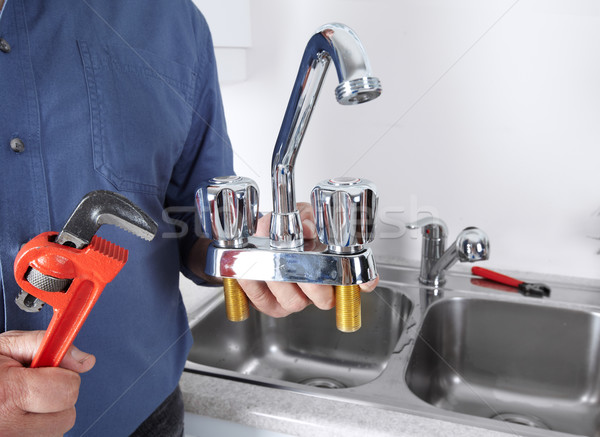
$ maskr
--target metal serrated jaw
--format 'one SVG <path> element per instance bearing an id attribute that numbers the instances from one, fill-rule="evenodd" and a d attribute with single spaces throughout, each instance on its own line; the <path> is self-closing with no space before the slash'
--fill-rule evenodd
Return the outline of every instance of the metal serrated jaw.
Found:
<path id="1" fill-rule="evenodd" d="M 124 196 L 110 191 L 99 190 L 88 193 L 80 202 L 57 237 L 56 242 L 60 244 L 65 244 L 79 248 L 86 246 L 91 240 L 100 226 L 104 224 L 115 225 L 145 240 L 152 240 L 158 229 L 157 223 L 141 209 Z"/>
<path id="2" fill-rule="evenodd" d="M 43 274 L 35 269 L 30 268 L 26 274 L 25 278 L 31 285 L 40 290 L 51 292 L 63 292 L 67 290 L 71 282 L 70 279 L 57 278 Z M 27 312 L 39 312 L 44 305 L 43 301 L 26 292 L 22 289 L 17 297 L 16 296 L 15 302 L 20 309 Z"/>
<path id="3" fill-rule="evenodd" d="M 37 298 L 36 298 L 23 290 L 20 290 L 19 295 L 15 298 L 15 302 L 20 309 L 24 311 L 29 312 L 35 313 L 40 311 L 44 305 L 44 302 Z"/>
<path id="4" fill-rule="evenodd" d="M 98 224 L 108 224 L 116 226 L 134 235 L 147 241 L 151 241 L 154 237 L 156 233 L 156 228 L 144 225 L 146 223 L 133 222 L 123 219 L 123 218 L 113 214 L 101 214 L 98 218 Z"/>

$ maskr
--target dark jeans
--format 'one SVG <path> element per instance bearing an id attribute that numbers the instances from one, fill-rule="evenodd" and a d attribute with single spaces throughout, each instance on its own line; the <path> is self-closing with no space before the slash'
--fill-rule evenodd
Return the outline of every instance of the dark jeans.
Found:
<path id="1" fill-rule="evenodd" d="M 142 423 L 130 437 L 183 437 L 184 429 L 184 408 L 181 390 L 178 386 L 172 394 L 168 396 L 162 404 Z"/>

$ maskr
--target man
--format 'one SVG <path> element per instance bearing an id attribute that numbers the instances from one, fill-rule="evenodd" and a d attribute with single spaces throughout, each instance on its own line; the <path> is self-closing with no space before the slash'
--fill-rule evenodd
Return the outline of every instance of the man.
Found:
<path id="1" fill-rule="evenodd" d="M 199 239 L 194 231 L 193 201 L 195 190 L 210 177 L 233 174 L 232 152 L 227 135 L 210 34 L 205 21 L 189 0 L 52 0 L 0 0 L 0 160 L 1 220 L 0 259 L 3 299 L 4 333 L 0 335 L 0 435 L 61 435 L 71 429 L 69 435 L 103 436 L 134 435 L 182 435 L 182 401 L 177 386 L 191 341 L 185 310 L 178 289 L 179 271 L 199 284 L 204 283 L 203 266 L 207 240 Z M 19 291 L 12 274 L 13 261 L 21 245 L 43 231 L 59 231 L 84 193 L 100 189 L 120 191 L 160 223 L 157 237 L 150 244 L 106 225 L 98 233 L 130 250 L 129 261 L 113 282 L 106 288 L 76 340 L 76 344 L 91 355 L 73 346 L 59 368 L 27 369 L 53 313 L 47 306 L 39 313 L 23 313 L 13 302 Z M 241 281 L 246 292 L 257 309 L 278 317 L 300 310 L 311 302 L 323 310 L 332 307 L 334 299 L 332 287 Z M 314 226 L 304 227 L 308 238 L 314 237 Z M 311 212 L 303 205 L 303 218 L 311 221 Z M 259 227 L 264 236 L 268 225 L 263 218 Z M 185 222 L 183 229 L 172 224 Z"/>

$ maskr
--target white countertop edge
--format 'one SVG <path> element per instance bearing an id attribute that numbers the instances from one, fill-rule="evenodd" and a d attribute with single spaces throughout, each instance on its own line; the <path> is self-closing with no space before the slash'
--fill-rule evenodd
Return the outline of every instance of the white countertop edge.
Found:
<path id="1" fill-rule="evenodd" d="M 515 435 L 430 418 L 335 400 L 319 398 L 298 393 L 208 376 L 184 372 L 180 384 L 187 412 L 220 419 L 262 429 L 298 436 L 321 437 L 372 437 L 387 436 L 410 437 L 503 437 Z"/>

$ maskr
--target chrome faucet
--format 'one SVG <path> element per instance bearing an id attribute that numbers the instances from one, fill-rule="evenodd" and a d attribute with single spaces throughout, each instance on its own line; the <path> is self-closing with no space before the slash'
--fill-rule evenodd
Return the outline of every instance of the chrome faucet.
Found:
<path id="1" fill-rule="evenodd" d="M 372 77 L 370 65 L 362 44 L 354 32 L 343 24 L 333 23 L 322 26 L 310 39 L 305 50 L 282 123 L 273 153 L 271 171 L 272 181 L 273 211 L 270 227 L 270 242 L 273 247 L 284 249 L 291 249 L 301 247 L 303 243 L 302 227 L 295 197 L 294 170 L 295 161 L 330 62 L 334 63 L 340 84 L 335 89 L 336 100 L 342 105 L 352 105 L 367 102 L 376 98 L 381 94 L 381 85 L 379 79 Z"/>
<path id="2" fill-rule="evenodd" d="M 364 179 L 348 177 L 333 178 L 322 181 L 312 191 L 311 198 L 319 240 L 304 240 L 301 221 L 295 198 L 294 167 L 297 155 L 329 63 L 333 61 L 340 82 L 336 89 L 336 97 L 339 103 L 349 105 L 370 101 L 382 94 L 379 80 L 371 76 L 369 63 L 361 43 L 353 31 L 344 25 L 335 23 L 323 26 L 311 37 L 305 50 L 275 146 L 272 161 L 273 210 L 269 238 L 253 236 L 255 219 L 258 208 L 258 194 L 255 183 L 247 178 L 227 176 L 212 179 L 196 192 L 196 201 L 204 233 L 214 241 L 208 248 L 205 272 L 209 275 L 223 278 L 227 305 L 232 307 L 230 320 L 245 320 L 247 303 L 235 279 L 240 278 L 268 281 L 299 282 L 333 285 L 336 291 L 336 323 L 339 330 L 352 333 L 360 328 L 360 284 L 375 279 L 377 275 L 375 262 L 371 249 L 365 246 L 374 239 L 374 224 L 378 198 L 373 184 Z"/>
<path id="3" fill-rule="evenodd" d="M 447 225 L 440 219 L 428 217 L 406 226 L 410 229 L 416 229 L 421 228 L 423 241 L 419 281 L 424 284 L 436 287 L 441 286 L 445 283 L 445 272 L 457 262 L 474 262 L 489 259 L 489 240 L 485 232 L 475 227 L 468 227 L 461 231 L 453 244 L 447 250 L 445 247 L 448 230 Z"/>

